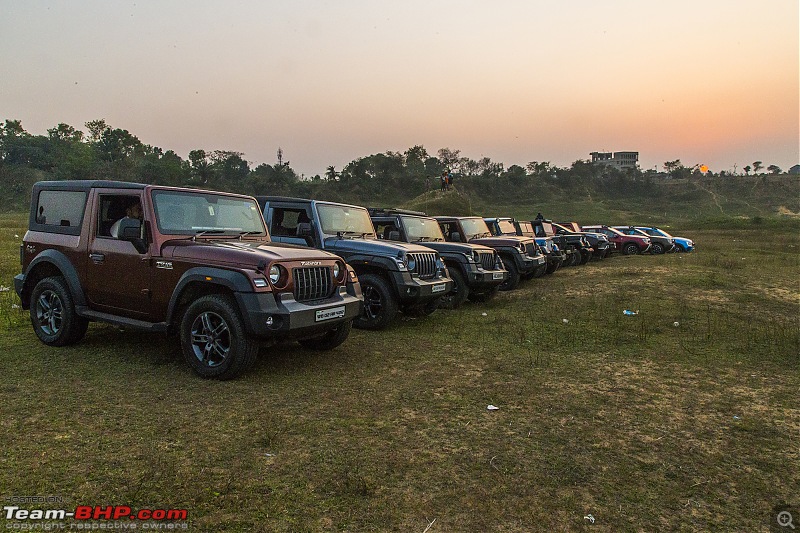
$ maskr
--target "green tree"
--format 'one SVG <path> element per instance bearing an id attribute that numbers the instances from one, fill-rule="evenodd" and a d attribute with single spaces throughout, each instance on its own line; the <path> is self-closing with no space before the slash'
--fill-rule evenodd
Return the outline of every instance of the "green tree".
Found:
<path id="1" fill-rule="evenodd" d="M 328 166 L 325 173 L 326 179 L 331 182 L 336 181 L 338 177 L 338 173 L 336 170 L 334 166 Z"/>
<path id="2" fill-rule="evenodd" d="M 743 171 L 744 170 L 746 175 L 749 175 L 751 168 L 749 165 L 747 165 L 743 167 Z"/>
<path id="3" fill-rule="evenodd" d="M 753 170 L 756 175 L 763 167 L 763 165 L 762 161 L 757 161 L 753 162 Z"/>
<path id="4" fill-rule="evenodd" d="M 771 173 L 772 174 L 779 174 L 783 171 L 782 170 L 779 166 L 772 164 L 767 167 L 767 171 Z"/>

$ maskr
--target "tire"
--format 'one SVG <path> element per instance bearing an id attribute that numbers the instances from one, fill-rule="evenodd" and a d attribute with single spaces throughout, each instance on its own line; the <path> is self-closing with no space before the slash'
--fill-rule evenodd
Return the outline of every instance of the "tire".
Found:
<path id="1" fill-rule="evenodd" d="M 681 245 L 677 243 L 676 243 L 673 251 L 675 252 L 673 253 L 684 253 L 685 251 Z"/>
<path id="2" fill-rule="evenodd" d="M 352 328 L 352 319 L 342 323 L 337 327 L 327 332 L 320 336 L 310 338 L 302 339 L 298 341 L 300 345 L 307 349 L 318 351 L 329 351 L 341 345 L 348 337 Z"/>
<path id="3" fill-rule="evenodd" d="M 579 248 L 575 248 L 573 253 L 571 257 L 570 266 L 577 266 L 581 264 L 582 256 L 581 249 Z"/>
<path id="4" fill-rule="evenodd" d="M 364 308 L 361 316 L 355 319 L 353 324 L 356 328 L 372 330 L 384 329 L 395 317 L 399 309 L 398 301 L 390 286 L 381 276 L 374 274 L 359 275 L 364 303 Z"/>
<path id="5" fill-rule="evenodd" d="M 637 244 L 633 243 L 628 243 L 623 246 L 623 250 L 622 251 L 624 255 L 635 255 L 639 253 L 639 247 Z"/>
<path id="6" fill-rule="evenodd" d="M 562 263 L 560 262 L 556 262 L 552 263 L 548 263 L 548 265 L 546 269 L 546 274 L 552 274 L 558 270 L 561 267 Z"/>
<path id="7" fill-rule="evenodd" d="M 579 264 L 584 265 L 588 263 L 591 259 L 592 254 L 589 250 L 581 249 L 580 257 L 580 261 Z"/>
<path id="8" fill-rule="evenodd" d="M 34 331 L 41 342 L 49 346 L 65 346 L 77 343 L 84 337 L 88 327 L 88 320 L 77 315 L 73 299 L 64 279 L 58 276 L 41 279 L 35 286 L 31 294 L 30 317 Z"/>
<path id="9" fill-rule="evenodd" d="M 664 254 L 665 252 L 664 246 L 660 243 L 654 242 L 651 245 L 651 251 L 650 249 L 651 254 L 657 255 Z"/>
<path id="10" fill-rule="evenodd" d="M 539 278 L 542 277 L 547 273 L 548 267 L 546 262 L 543 264 L 538 266 L 534 271 L 530 277 L 525 279 Z"/>
<path id="11" fill-rule="evenodd" d="M 478 303 L 482 303 L 487 302 L 491 300 L 496 296 L 499 291 L 499 286 L 495 286 L 495 287 L 486 292 L 480 293 L 472 293 L 472 292 L 468 295 L 468 299 L 472 302 Z"/>
<path id="12" fill-rule="evenodd" d="M 242 320 L 234 302 L 230 296 L 215 294 L 199 298 L 190 305 L 182 317 L 180 328 L 181 345 L 184 358 L 190 368 L 201 377 L 225 380 L 235 378 L 253 366 L 258 352 L 258 343 L 247 334 Z"/>
<path id="13" fill-rule="evenodd" d="M 520 282 L 521 277 L 518 269 L 512 259 L 505 260 L 504 258 L 503 262 L 508 273 L 508 278 L 503 283 L 499 285 L 499 290 L 504 291 L 508 291 L 516 289 Z"/>
<path id="14" fill-rule="evenodd" d="M 453 287 L 450 292 L 441 298 L 439 302 L 439 307 L 446 309 L 456 309 L 466 301 L 470 294 L 470 290 L 466 283 L 464 277 L 459 270 L 454 268 L 449 270 L 450 276 L 453 281 Z"/>

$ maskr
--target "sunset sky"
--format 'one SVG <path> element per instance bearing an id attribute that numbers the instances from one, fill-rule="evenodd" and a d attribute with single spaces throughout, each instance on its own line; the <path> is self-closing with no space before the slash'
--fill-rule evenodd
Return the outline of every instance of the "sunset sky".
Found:
<path id="1" fill-rule="evenodd" d="M 194 148 L 242 151 L 251 165 L 275 162 L 278 146 L 295 171 L 310 176 L 366 155 L 423 145 L 433 156 L 442 147 L 461 150 L 463 156 L 521 165 L 536 160 L 566 166 L 594 151 L 639 151 L 641 168 L 662 168 L 663 161 L 679 159 L 687 166 L 706 163 L 712 171 L 739 169 L 757 160 L 786 169 L 800 162 L 800 19 L 797 0 L 547 1 L 340 0 L 336 1 L 66 1 L 0 0 L 0 119 L 20 119 L 28 132 L 41 135 L 61 121 L 85 131 L 84 123 L 99 117 L 138 136 L 145 143 L 175 150 L 183 158 Z"/>

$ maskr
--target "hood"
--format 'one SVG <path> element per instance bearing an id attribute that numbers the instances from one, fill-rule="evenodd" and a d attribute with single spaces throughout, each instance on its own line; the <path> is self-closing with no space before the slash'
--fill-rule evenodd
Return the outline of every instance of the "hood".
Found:
<path id="1" fill-rule="evenodd" d="M 311 248 L 275 242 L 229 240 L 201 240 L 193 241 L 189 239 L 167 241 L 162 250 L 162 255 L 167 258 L 205 263 L 230 264 L 241 266 L 255 267 L 262 261 L 269 263 L 276 260 L 291 261 L 308 260 L 337 259 L 333 254 Z"/>
<path id="2" fill-rule="evenodd" d="M 516 247 L 520 244 L 526 245 L 534 242 L 534 239 L 526 237 L 505 235 L 506 236 L 501 236 L 480 238 L 476 238 L 469 241 L 472 244 L 479 244 L 491 247 L 504 246 L 512 246 Z"/>
<path id="3" fill-rule="evenodd" d="M 489 252 L 494 253 L 494 250 L 488 247 L 471 243 L 470 244 L 440 241 L 434 242 L 425 241 L 420 243 L 419 244 L 437 251 L 441 254 L 449 253 L 454 255 L 454 253 L 471 255 L 474 251 L 483 252 Z"/>
<path id="4" fill-rule="evenodd" d="M 325 238 L 325 248 L 335 253 L 343 252 L 351 254 L 354 253 L 360 253 L 390 257 L 397 257 L 401 252 L 410 253 L 420 253 L 431 252 L 432 249 L 418 244 L 372 239 L 352 239 L 332 237 Z"/>

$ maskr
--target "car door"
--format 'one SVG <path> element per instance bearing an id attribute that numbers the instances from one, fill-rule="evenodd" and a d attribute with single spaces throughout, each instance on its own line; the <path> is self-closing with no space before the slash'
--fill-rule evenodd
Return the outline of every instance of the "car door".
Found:
<path id="1" fill-rule="evenodd" d="M 151 270 L 149 249 L 144 252 L 137 250 L 133 243 L 112 236 L 112 227 L 114 222 L 127 214 L 129 206 L 137 204 L 143 207 L 145 198 L 141 190 L 104 190 L 95 193 L 93 204 L 93 220 L 90 228 L 86 283 L 86 295 L 91 307 L 96 310 L 139 319 L 146 319 L 151 311 L 150 284 Z"/>

